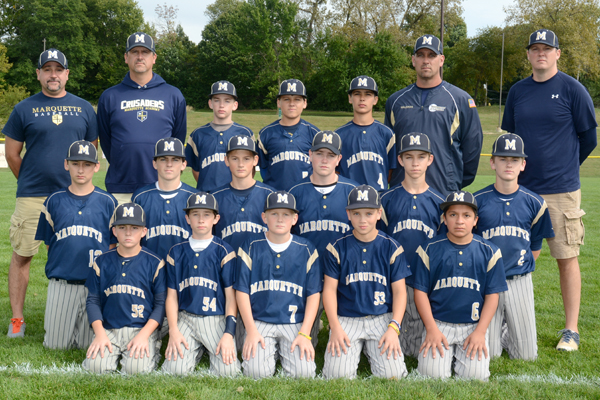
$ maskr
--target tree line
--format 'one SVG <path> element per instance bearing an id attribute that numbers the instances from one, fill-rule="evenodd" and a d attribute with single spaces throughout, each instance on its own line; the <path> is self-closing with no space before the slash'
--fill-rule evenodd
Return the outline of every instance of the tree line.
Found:
<path id="1" fill-rule="evenodd" d="M 212 83 L 222 79 L 230 80 L 238 88 L 240 107 L 250 109 L 274 108 L 279 82 L 293 76 L 306 84 L 310 108 L 320 110 L 351 110 L 345 93 L 352 77 L 363 74 L 372 76 L 380 86 L 378 110 L 382 110 L 388 95 L 416 80 L 411 58 L 414 41 L 423 34 L 439 34 L 440 0 L 217 0 L 204 11 L 209 20 L 203 31 L 200 43 L 193 43 L 176 22 L 178 7 L 166 4 L 155 7 L 159 23 L 153 24 L 144 21 L 142 11 L 134 0 L 0 0 L 0 119 L 20 100 L 40 90 L 35 71 L 38 57 L 44 46 L 58 48 L 68 56 L 70 71 L 68 91 L 95 103 L 104 89 L 120 82 L 127 71 L 123 59 L 126 37 L 136 31 L 144 31 L 155 37 L 158 57 L 155 71 L 183 92 L 188 104 L 196 108 L 206 108 L 207 94 Z M 599 62 L 600 7 L 597 0 L 517 0 L 507 10 L 506 27 L 488 27 L 479 31 L 475 37 L 467 38 L 461 0 L 445 0 L 444 79 L 466 90 L 482 105 L 485 101 L 484 86 L 499 91 L 502 39 L 504 33 L 504 66 L 502 83 L 506 92 L 511 84 L 532 73 L 524 55 L 529 33 L 542 27 L 556 31 L 563 51 L 558 68 L 580 80 L 588 87 L 596 103 L 600 103 Z"/>

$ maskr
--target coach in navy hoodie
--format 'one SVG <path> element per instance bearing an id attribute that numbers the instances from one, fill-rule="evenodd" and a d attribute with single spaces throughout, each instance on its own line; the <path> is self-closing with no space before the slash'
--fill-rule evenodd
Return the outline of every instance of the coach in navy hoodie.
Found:
<path id="1" fill-rule="evenodd" d="M 110 164 L 105 181 L 107 191 L 113 194 L 120 203 L 129 202 L 134 191 L 139 188 L 157 181 L 157 173 L 152 164 L 155 145 L 160 138 L 176 137 L 185 143 L 186 133 L 186 102 L 180 90 L 168 84 L 158 75 L 152 71 L 157 55 L 152 37 L 142 32 L 137 32 L 128 37 L 126 51 L 124 56 L 125 62 L 129 67 L 129 71 L 121 83 L 106 90 L 100 97 L 97 110 L 98 130 L 101 148 Z"/>

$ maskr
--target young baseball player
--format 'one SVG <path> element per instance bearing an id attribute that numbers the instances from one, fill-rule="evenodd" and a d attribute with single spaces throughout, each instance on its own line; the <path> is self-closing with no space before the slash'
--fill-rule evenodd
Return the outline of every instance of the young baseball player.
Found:
<path id="1" fill-rule="evenodd" d="M 496 182 L 474 194 L 477 201 L 479 218 L 475 232 L 499 247 L 502 252 L 508 291 L 500 293 L 498 307 L 489 327 L 489 344 L 491 357 L 500 356 L 502 352 L 501 338 L 502 324 L 505 319 L 508 328 L 507 351 L 511 358 L 533 360 L 537 359 L 537 341 L 532 274 L 535 268 L 535 262 L 541 251 L 543 238 L 555 237 L 546 203 L 542 197 L 519 185 L 517 180 L 520 173 L 526 167 L 524 145 L 520 136 L 513 134 L 505 134 L 498 137 L 493 146 L 490 164 L 496 175 Z"/>
<path id="2" fill-rule="evenodd" d="M 167 287 L 166 311 L 169 324 L 169 340 L 162 369 L 173 374 L 188 374 L 194 370 L 198 354 L 205 348 L 210 354 L 210 371 L 216 375 L 231 376 L 239 373 L 239 363 L 237 358 L 234 338 L 236 327 L 237 308 L 233 286 L 235 267 L 235 251 L 226 243 L 212 234 L 213 227 L 219 219 L 219 206 L 214 196 L 205 192 L 198 192 L 188 197 L 186 208 L 186 219 L 192 230 L 192 236 L 189 241 L 183 242 L 172 247 L 167 257 Z"/>
<path id="3" fill-rule="evenodd" d="M 147 223 L 148 231 L 141 244 L 165 260 L 170 247 L 188 239 L 190 235 L 190 227 L 186 221 L 184 209 L 186 205 L 187 198 L 197 190 L 180 181 L 181 174 L 186 166 L 183 143 L 177 137 L 158 140 L 155 146 L 153 165 L 158 174 L 157 182 L 137 190 L 132 197 L 132 202 L 139 204 L 144 210 L 147 216 Z"/>
<path id="4" fill-rule="evenodd" d="M 40 216 L 35 240 L 44 240 L 48 248 L 48 259 L 45 269 L 49 281 L 44 324 L 45 333 L 43 346 L 53 349 L 86 348 L 90 345 L 93 335 L 86 312 L 86 300 L 88 291 L 84 285 L 95 257 L 108 250 L 110 245 L 116 243 L 116 238 L 111 234 L 110 220 L 117 205 L 116 199 L 105 191 L 94 186 L 92 182 L 93 177 L 100 167 L 95 146 L 90 142 L 84 140 L 74 142 L 69 148 L 64 166 L 71 176 L 71 183 L 68 187 L 52 193 L 46 200 Z"/>
<path id="5" fill-rule="evenodd" d="M 419 133 L 411 133 L 404 136 L 400 139 L 398 161 L 405 171 L 404 179 L 401 183 L 382 194 L 381 199 L 383 210 L 380 226 L 382 230 L 401 244 L 404 250 L 409 266 L 411 266 L 419 245 L 438 234 L 442 219 L 440 205 L 445 199 L 426 183 L 426 172 L 434 157 L 431 151 L 431 144 L 427 135 Z M 406 277 L 407 295 L 407 305 L 403 320 L 400 342 L 404 354 L 417 357 L 422 343 L 423 323 L 415 305 L 413 284 L 414 276 Z"/>
<path id="6" fill-rule="evenodd" d="M 411 275 L 402 248 L 396 241 L 375 227 L 381 216 L 381 202 L 378 192 L 372 186 L 360 185 L 350 192 L 346 209 L 354 230 L 326 247 L 327 251 L 324 257 L 324 275 L 323 302 L 330 326 L 330 335 L 322 374 L 326 378 L 355 378 L 363 348 L 369 360 L 373 375 L 386 378 L 403 378 L 407 372 L 398 337 L 406 304 L 406 291 L 404 277 Z"/>
<path id="7" fill-rule="evenodd" d="M 306 90 L 302 82 L 296 79 L 287 79 L 280 84 L 277 100 L 277 105 L 281 110 L 282 115 L 280 120 L 274 122 L 261 129 L 259 137 L 259 148 L 260 170 L 264 183 L 279 190 L 288 190 L 297 183 L 311 174 L 311 166 L 308 153 L 315 135 L 319 132 L 319 129 L 301 118 L 302 111 L 307 107 Z"/>
<path id="8" fill-rule="evenodd" d="M 231 182 L 214 190 L 213 194 L 220 206 L 220 217 L 215 226 L 216 235 L 228 243 L 236 251 L 246 239 L 249 234 L 264 232 L 268 229 L 261 216 L 267 196 L 276 190 L 254 179 L 254 168 L 258 163 L 258 154 L 255 142 L 252 137 L 239 135 L 231 138 L 228 143 L 225 163 L 230 169 L 232 178 Z"/>
<path id="9" fill-rule="evenodd" d="M 234 286 L 238 305 L 246 330 L 246 336 L 243 347 L 243 370 L 245 375 L 257 379 L 271 376 L 275 373 L 276 361 L 279 357 L 285 375 L 293 377 L 314 377 L 316 366 L 314 359 L 315 354 L 309 334 L 317 313 L 322 287 L 322 274 L 317 250 L 309 241 L 290 233 L 291 228 L 298 218 L 295 198 L 287 192 L 277 191 L 267 197 L 262 218 L 269 228 L 266 233 L 256 234 L 248 239 L 238 251 L 238 271 Z"/>
<path id="10" fill-rule="evenodd" d="M 426 327 L 418 359 L 418 373 L 437 378 L 450 378 L 453 366 L 457 377 L 483 380 L 487 380 L 490 374 L 489 370 L 488 339 L 487 330 L 498 304 L 498 293 L 507 290 L 501 252 L 495 245 L 472 233 L 472 229 L 477 223 L 477 202 L 470 192 L 458 191 L 449 194 L 441 206 L 447 230 L 447 235 L 439 235 L 419 246 L 414 264 L 414 294 L 416 306 Z"/>
<path id="11" fill-rule="evenodd" d="M 353 105 L 354 119 L 336 130 L 343 140 L 342 154 L 343 158 L 338 168 L 338 172 L 342 175 L 363 184 L 371 185 L 381 191 L 388 189 L 388 178 L 392 170 L 396 168 L 396 139 L 394 133 L 389 127 L 374 119 L 372 110 L 378 101 L 378 86 L 374 79 L 368 76 L 363 75 L 355 78 L 351 81 L 348 93 L 349 103 Z"/>
<path id="12" fill-rule="evenodd" d="M 242 135 L 253 137 L 253 132 L 248 128 L 232 121 L 232 112 L 238 108 L 236 87 L 229 81 L 218 81 L 212 85 L 208 103 L 213 112 L 213 121 L 193 131 L 188 140 L 185 152 L 188 163 L 197 182 L 197 190 L 211 192 L 225 182 L 231 181 L 231 172 L 224 162 L 227 146 L 230 138 L 236 135 Z"/>
<path id="13" fill-rule="evenodd" d="M 158 338 L 158 328 L 165 316 L 165 301 L 167 290 L 164 262 L 160 257 L 141 246 L 140 241 L 147 233 L 145 211 L 136 203 L 125 203 L 117 207 L 112 219 L 112 230 L 118 241 L 118 247 L 97 257 L 86 281 L 86 286 L 89 290 L 87 301 L 88 318 L 96 335 L 87 352 L 87 357 L 83 362 L 83 368 L 94 373 L 115 372 L 120 361 L 122 372 L 129 374 L 148 372 L 154 369 L 160 357 L 160 342 Z"/>

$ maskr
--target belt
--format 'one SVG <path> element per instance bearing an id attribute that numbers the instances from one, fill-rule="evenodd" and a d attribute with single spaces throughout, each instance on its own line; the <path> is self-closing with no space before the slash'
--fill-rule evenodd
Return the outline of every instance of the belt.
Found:
<path id="1" fill-rule="evenodd" d="M 64 281 L 68 284 L 73 285 L 85 285 L 86 281 L 87 280 L 67 280 L 55 278 L 51 278 L 54 280 L 60 282 L 60 281 Z"/>
<path id="2" fill-rule="evenodd" d="M 514 275 L 506 277 L 506 280 L 513 280 L 518 279 L 522 277 L 524 277 L 530 274 L 530 272 L 527 273 L 518 275 Z"/>

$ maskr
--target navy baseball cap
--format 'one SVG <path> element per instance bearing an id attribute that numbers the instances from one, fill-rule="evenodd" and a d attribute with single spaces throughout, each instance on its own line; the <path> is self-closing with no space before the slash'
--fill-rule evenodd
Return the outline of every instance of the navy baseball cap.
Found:
<path id="1" fill-rule="evenodd" d="M 430 139 L 426 134 L 416 132 L 412 132 L 405 135 L 401 138 L 398 154 L 401 154 L 408 151 L 422 151 L 432 153 Z"/>
<path id="2" fill-rule="evenodd" d="M 126 225 L 142 226 L 146 227 L 146 220 L 145 213 L 142 207 L 135 203 L 129 202 L 131 203 L 120 204 L 115 210 L 111 219 L 111 226 Z"/>
<path id="3" fill-rule="evenodd" d="M 211 194 L 206 192 L 200 191 L 189 196 L 187 200 L 186 207 L 183 211 L 188 211 L 194 209 L 206 209 L 211 210 L 217 213 L 219 212 L 218 203 L 215 197 Z"/>
<path id="4" fill-rule="evenodd" d="M 70 145 L 66 159 L 68 161 L 86 161 L 91 162 L 97 164 L 99 163 L 98 158 L 96 147 L 89 141 L 82 140 L 74 142 Z"/>
<path id="5" fill-rule="evenodd" d="M 63 68 L 68 69 L 68 63 L 65 55 L 61 51 L 54 48 L 51 48 L 41 53 L 38 59 L 38 69 L 41 69 L 46 63 L 51 61 L 56 62 L 62 66 Z"/>
<path id="6" fill-rule="evenodd" d="M 354 188 L 350 193 L 348 197 L 348 204 L 346 208 L 348 210 L 364 208 L 377 209 L 381 208 L 381 200 L 378 192 L 372 186 L 368 185 L 361 185 Z"/>
<path id="7" fill-rule="evenodd" d="M 231 82 L 224 80 L 213 83 L 211 87 L 211 91 L 209 99 L 214 95 L 219 94 L 225 94 L 230 95 L 237 100 L 237 92 L 235 86 Z"/>
<path id="8" fill-rule="evenodd" d="M 181 158 L 185 158 L 184 147 L 183 143 L 177 138 L 172 137 L 164 139 L 166 138 L 158 140 L 155 146 L 154 158 L 166 156 L 172 156 Z"/>
<path id="9" fill-rule="evenodd" d="M 327 130 L 318 132 L 313 139 L 311 150 L 313 152 L 322 148 L 326 148 L 332 151 L 334 154 L 339 155 L 341 154 L 341 150 L 342 142 L 340 136 L 334 131 Z"/>
<path id="10" fill-rule="evenodd" d="M 155 46 L 153 38 L 149 35 L 143 32 L 136 32 L 129 36 L 127 40 L 126 48 L 126 52 L 129 52 L 132 48 L 137 47 L 143 47 L 155 52 Z"/>
<path id="11" fill-rule="evenodd" d="M 527 156 L 524 152 L 524 145 L 523 141 L 521 137 L 515 134 L 511 133 L 507 133 L 502 135 L 497 138 L 493 145 L 492 152 L 492 156 L 500 156 L 515 157 L 526 158 Z"/>
<path id="12" fill-rule="evenodd" d="M 373 91 L 377 97 L 378 95 L 378 86 L 375 80 L 367 75 L 362 75 L 355 78 L 351 81 L 349 89 L 347 94 L 352 94 L 353 91 L 362 89 L 367 90 Z"/>
<path id="13" fill-rule="evenodd" d="M 269 194 L 266 199 L 265 204 L 264 211 L 275 209 L 288 209 L 298 213 L 295 197 L 291 193 L 284 191 L 277 191 Z"/>
<path id="14" fill-rule="evenodd" d="M 236 150 L 246 150 L 258 155 L 256 148 L 256 144 L 251 136 L 241 135 L 234 135 L 229 141 L 227 147 L 227 153 Z"/>
<path id="15" fill-rule="evenodd" d="M 472 193 L 465 191 L 454 191 L 449 194 L 446 198 L 444 202 L 439 207 L 445 212 L 447 208 L 453 205 L 465 205 L 469 206 L 473 208 L 476 213 L 478 209 L 477 202 Z"/>
<path id="16" fill-rule="evenodd" d="M 300 80 L 296 79 L 288 79 L 283 81 L 280 85 L 279 90 L 278 97 L 285 95 L 299 95 L 307 98 L 306 91 L 304 84 Z"/>
<path id="17" fill-rule="evenodd" d="M 443 53 L 443 49 L 440 40 L 436 36 L 432 35 L 423 35 L 416 40 L 413 53 L 414 54 L 420 49 L 425 48 L 429 49 L 439 55 Z"/>
<path id="18" fill-rule="evenodd" d="M 557 49 L 559 48 L 559 43 L 558 38 L 554 32 L 550 30 L 546 29 L 539 29 L 531 34 L 529 38 L 529 45 L 525 48 L 529 49 L 533 44 L 541 43 L 553 47 Z"/>

